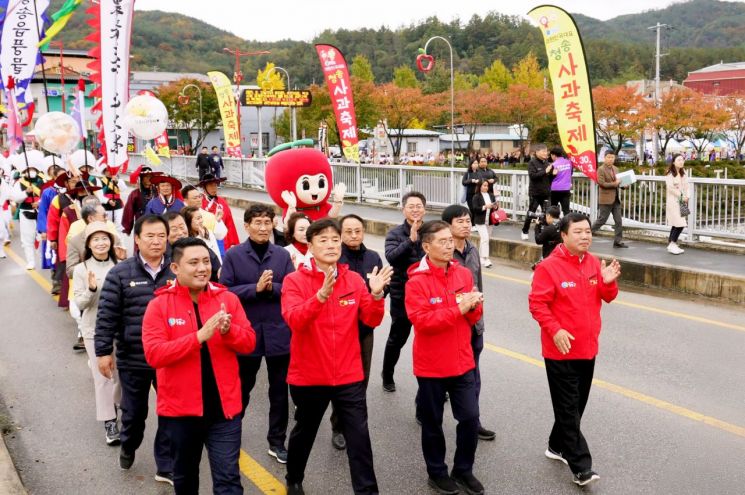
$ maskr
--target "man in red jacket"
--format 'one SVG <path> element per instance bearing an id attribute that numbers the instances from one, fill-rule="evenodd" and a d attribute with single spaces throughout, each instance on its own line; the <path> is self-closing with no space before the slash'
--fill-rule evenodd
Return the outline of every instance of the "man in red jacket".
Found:
<path id="1" fill-rule="evenodd" d="M 449 224 L 441 220 L 425 222 L 418 230 L 426 257 L 409 268 L 405 292 L 405 308 L 414 329 L 413 356 L 414 373 L 418 381 L 417 416 L 422 422 L 422 448 L 431 487 L 441 494 L 457 494 L 461 485 L 467 494 L 479 495 L 484 493 L 484 488 L 472 472 L 478 440 L 479 412 L 475 360 L 471 344 L 472 328 L 482 317 L 483 296 L 476 286 L 471 271 L 453 260 L 454 240 Z M 442 424 L 446 393 L 449 394 L 454 418 L 458 421 L 453 469 L 450 475 L 445 461 L 446 447 Z"/>
<path id="2" fill-rule="evenodd" d="M 197 494 L 199 490 L 199 467 L 203 448 L 207 447 L 213 483 L 213 492 L 217 494 L 243 494 L 238 463 L 241 440 L 241 388 L 238 367 L 237 353 L 248 354 L 254 350 L 255 335 L 238 298 L 224 287 L 210 282 L 211 268 L 209 249 L 201 239 L 185 238 L 173 243 L 171 269 L 176 277 L 176 283 L 159 289 L 147 309 L 143 320 L 142 339 L 147 362 L 156 370 L 158 385 L 157 410 L 159 422 L 171 441 L 173 458 L 173 481 L 176 494 Z"/>
<path id="3" fill-rule="evenodd" d="M 384 288 L 390 282 L 392 270 L 389 266 L 379 270 L 375 268 L 368 276 L 370 292 L 361 276 L 338 262 L 341 255 L 341 230 L 335 220 L 325 218 L 312 223 L 305 233 L 313 259 L 284 278 L 281 299 L 282 314 L 292 333 L 290 344 L 290 361 L 287 379 L 293 401 L 297 408 L 295 415 L 296 424 L 289 437 L 286 481 L 288 495 L 305 494 L 302 485 L 306 465 L 320 424 L 330 401 L 334 406 L 346 443 L 354 494 L 378 494 L 378 488 L 373 466 L 373 460 L 367 420 L 366 396 L 359 338 L 359 322 L 373 328 L 381 324 L 384 314 Z"/>
<path id="4" fill-rule="evenodd" d="M 560 223 L 560 230 L 563 243 L 536 267 L 529 299 L 529 307 L 533 317 L 540 324 L 542 346 L 555 420 L 545 453 L 546 457 L 566 463 L 573 473 L 573 483 L 583 486 L 600 478 L 592 469 L 592 460 L 588 445 L 580 429 L 580 423 L 590 392 L 601 327 L 600 311 L 603 301 L 610 303 L 618 294 L 617 280 L 621 272 L 617 259 L 608 264 L 601 262 L 588 252 L 592 242 L 591 223 L 585 215 L 574 212 L 564 216 Z"/>

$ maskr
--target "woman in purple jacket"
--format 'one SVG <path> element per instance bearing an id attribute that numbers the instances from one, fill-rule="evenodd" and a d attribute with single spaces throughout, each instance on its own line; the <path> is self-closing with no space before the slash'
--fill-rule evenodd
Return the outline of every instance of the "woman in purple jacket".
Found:
<path id="1" fill-rule="evenodd" d="M 572 183 L 572 164 L 561 147 L 555 147 L 550 150 L 550 156 L 552 161 L 554 178 L 551 184 L 551 198 L 550 196 L 551 205 L 560 205 L 564 216 L 570 212 L 570 203 Z"/>

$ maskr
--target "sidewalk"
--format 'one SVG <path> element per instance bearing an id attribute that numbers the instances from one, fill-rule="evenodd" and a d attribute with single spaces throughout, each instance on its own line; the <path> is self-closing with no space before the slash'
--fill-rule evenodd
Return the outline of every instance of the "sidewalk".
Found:
<path id="1" fill-rule="evenodd" d="M 6 447 L 4 439 L 0 432 L 0 494 L 7 495 L 26 495 L 27 492 L 22 483 L 16 470 L 12 460 Z"/>
<path id="2" fill-rule="evenodd" d="M 701 247 L 685 246 L 685 253 L 677 256 L 667 253 L 665 244 L 642 240 L 625 240 L 629 247 L 625 249 L 613 248 L 613 236 L 599 235 L 593 239 L 592 253 L 604 258 L 618 258 L 624 267 L 623 281 L 631 284 L 677 291 L 725 300 L 725 302 L 745 302 L 745 259 L 742 255 L 711 250 Z M 540 256 L 540 247 L 535 244 L 532 230 L 530 241 L 520 240 L 521 224 L 507 223 L 492 228 L 490 252 L 492 256 L 528 264 L 537 261 Z M 355 213 L 369 222 L 368 229 L 373 234 L 384 235 L 390 227 L 401 223 L 404 219 L 399 209 L 381 205 L 377 206 L 345 202 L 342 213 Z M 244 207 L 251 202 L 274 204 L 266 192 L 226 187 L 221 190 L 221 194 L 232 201 L 235 206 Z M 426 214 L 426 220 L 439 219 L 439 211 Z"/>

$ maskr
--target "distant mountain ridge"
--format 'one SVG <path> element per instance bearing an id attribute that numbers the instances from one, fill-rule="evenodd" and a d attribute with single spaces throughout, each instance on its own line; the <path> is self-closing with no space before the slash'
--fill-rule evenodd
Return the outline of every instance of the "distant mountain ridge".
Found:
<path id="1" fill-rule="evenodd" d="M 682 80 L 688 72 L 721 61 L 745 61 L 745 4 L 715 0 L 692 0 L 662 9 L 620 16 L 604 21 L 573 13 L 584 39 L 593 83 L 612 82 L 653 76 L 654 33 L 646 28 L 658 22 L 669 24 L 675 29 L 663 31 L 663 48 L 670 54 L 662 59 L 662 77 Z M 449 37 L 454 47 L 457 70 L 478 75 L 496 59 L 500 59 L 509 67 L 532 50 L 545 67 L 546 58 L 540 31 L 521 18 L 489 12 L 481 16 L 445 23 L 433 16 L 419 24 L 396 28 L 324 31 L 313 42 L 328 42 L 340 47 L 350 62 L 355 55 L 363 54 L 370 60 L 377 83 L 392 80 L 394 68 L 403 65 L 413 67 L 417 49 L 431 36 L 437 34 Z M 248 41 L 197 19 L 176 13 L 156 11 L 136 11 L 132 41 L 132 69 L 203 73 L 209 70 L 220 70 L 232 76 L 234 59 L 223 51 L 224 47 L 272 51 L 271 55 L 245 58 L 242 67 L 247 82 L 253 80 L 258 69 L 271 61 L 288 69 L 294 82 L 305 86 L 323 77 L 311 42 L 288 40 L 273 42 Z M 91 45 L 83 39 L 91 31 L 85 22 L 87 16 L 81 7 L 59 38 L 70 48 L 86 48 Z M 52 0 L 51 13 L 62 4 L 62 0 Z M 444 59 L 446 53 L 435 46 L 435 55 Z"/>

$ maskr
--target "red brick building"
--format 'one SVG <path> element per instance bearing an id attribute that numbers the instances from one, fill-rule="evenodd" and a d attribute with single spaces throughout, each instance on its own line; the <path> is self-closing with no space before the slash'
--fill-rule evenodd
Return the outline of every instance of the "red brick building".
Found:
<path id="1" fill-rule="evenodd" d="M 722 63 L 697 70 L 689 73 L 683 85 L 707 95 L 718 95 L 722 96 L 738 92 L 745 93 L 745 62 L 735 63 L 723 63 Z"/>

